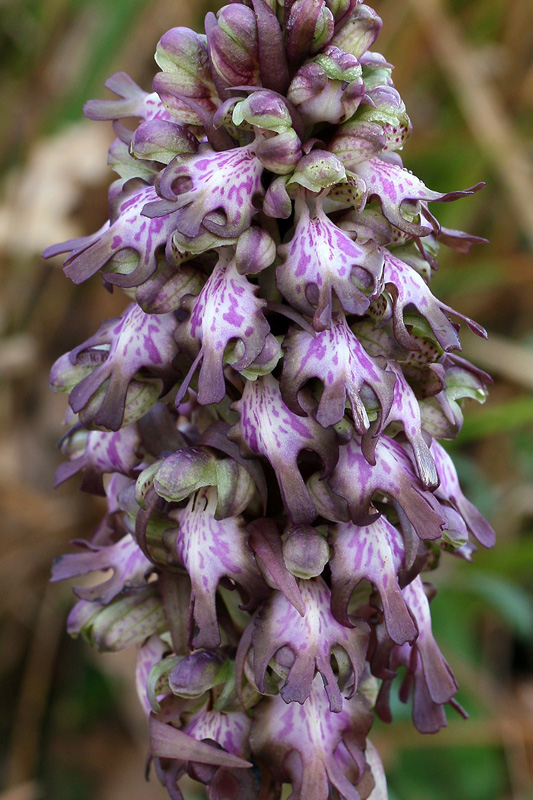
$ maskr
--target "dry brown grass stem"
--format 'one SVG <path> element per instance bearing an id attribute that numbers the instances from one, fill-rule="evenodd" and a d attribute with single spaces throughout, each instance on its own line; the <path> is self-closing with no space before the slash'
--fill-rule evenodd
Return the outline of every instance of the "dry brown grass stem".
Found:
<path id="1" fill-rule="evenodd" d="M 472 49 L 467 46 L 456 23 L 448 14 L 444 0 L 411 0 L 411 5 L 423 26 L 425 34 L 456 97 L 468 125 L 505 189 L 511 206 L 529 245 L 533 248 L 533 172 L 530 158 L 525 145 L 511 123 L 498 92 L 487 78 Z"/>

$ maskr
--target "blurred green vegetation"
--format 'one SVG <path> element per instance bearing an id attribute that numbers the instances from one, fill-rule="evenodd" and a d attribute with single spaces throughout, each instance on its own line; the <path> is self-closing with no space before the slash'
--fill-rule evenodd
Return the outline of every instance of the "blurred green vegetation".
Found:
<path id="1" fill-rule="evenodd" d="M 385 23 L 377 48 L 396 66 L 395 80 L 413 120 L 414 132 L 404 151 L 405 163 L 433 189 L 446 191 L 486 180 L 487 188 L 470 199 L 433 208 L 442 224 L 489 238 L 491 245 L 476 245 L 468 256 L 444 251 L 433 286 L 437 296 L 485 325 L 492 336 L 483 349 L 466 337 L 464 353 L 494 375 L 495 385 L 485 408 L 466 403 L 463 435 L 451 446 L 465 492 L 495 526 L 499 540 L 495 551 L 475 553 L 473 565 L 448 557 L 433 576 L 438 592 L 432 607 L 435 635 L 461 686 L 460 701 L 472 718 L 466 723 L 450 710 L 448 729 L 437 736 L 422 737 L 412 729 L 409 710 L 396 701 L 394 725 L 375 724 L 375 741 L 386 762 L 392 800 L 525 800 L 533 796 L 533 199 L 533 7 L 529 0 L 412 0 L 401 3 L 380 0 L 374 4 Z M 103 297 L 100 286 L 73 287 L 39 258 L 39 248 L 73 233 L 89 233 L 106 218 L 106 184 L 112 176 L 104 171 L 91 177 L 76 173 L 69 188 L 73 196 L 41 230 L 31 227 L 58 195 L 52 172 L 41 171 L 43 163 L 56 157 L 56 172 L 87 157 L 83 147 L 70 153 L 73 141 L 91 145 L 92 127 L 77 128 L 85 99 L 105 96 L 104 79 L 115 70 L 125 70 L 148 90 L 153 73 L 152 56 L 158 37 L 172 25 L 199 26 L 209 3 L 180 4 L 172 0 L 5 0 L 0 3 L 0 101 L 0 163 L 3 168 L 3 198 L 0 202 L 0 241 L 4 290 L 0 306 L 0 330 L 4 356 L 0 363 L 0 424 L 5 443 L 0 468 L 5 491 L 0 509 L 6 525 L 5 547 L 0 558 L 0 579 L 5 590 L 0 601 L 0 689 L 2 696 L 0 779 L 21 800 L 95 800 L 164 797 L 155 780 L 143 785 L 144 729 L 132 709 L 131 663 L 95 658 L 83 644 L 69 642 L 63 632 L 69 592 L 46 588 L 49 565 L 71 537 L 89 538 L 100 508 L 68 486 L 51 498 L 55 440 L 59 439 L 62 405 L 47 398 L 46 373 L 54 358 L 92 333 L 103 316 L 112 316 L 122 301 L 116 296 Z M 475 85 L 474 97 L 464 89 Z"/>

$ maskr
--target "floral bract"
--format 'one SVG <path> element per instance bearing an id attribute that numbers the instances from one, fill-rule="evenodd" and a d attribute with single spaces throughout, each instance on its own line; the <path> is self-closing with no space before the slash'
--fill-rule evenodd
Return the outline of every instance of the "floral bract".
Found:
<path id="1" fill-rule="evenodd" d="M 96 234 L 49 247 L 44 255 L 66 254 L 64 273 L 77 284 L 101 276 L 107 289 L 125 290 L 130 305 L 52 367 L 52 388 L 69 394 L 69 429 L 61 447 L 70 460 L 58 469 L 57 484 L 80 472 L 83 490 L 107 497 L 108 512 L 91 541 L 76 541 L 79 551 L 55 560 L 53 581 L 111 570 L 110 574 L 74 590 L 79 599 L 69 615 L 68 629 L 105 651 L 137 647 L 136 680 L 141 706 L 149 717 L 150 759 L 170 798 L 182 798 L 181 778 L 186 774 L 206 786 L 210 800 L 280 800 L 284 783 L 292 784 L 291 800 L 382 800 L 387 796 L 383 767 L 368 737 L 374 714 L 391 721 L 390 688 L 398 680 L 400 700 L 412 699 L 413 724 L 422 732 L 434 732 L 446 724 L 445 705 L 464 713 L 456 701 L 457 683 L 432 634 L 429 600 L 434 592 L 424 578 L 437 562 L 437 550 L 470 558 L 477 545 L 492 547 L 495 533 L 463 494 L 451 459 L 437 439 L 452 439 L 461 431 L 464 397 L 484 402 L 488 377 L 460 357 L 459 319 L 482 337 L 485 330 L 435 298 L 429 287 L 440 244 L 466 253 L 478 237 L 440 227 L 427 204 L 453 201 L 481 187 L 436 193 L 403 166 L 400 154 L 412 128 L 386 59 L 373 49 L 382 24 L 376 12 L 359 1 L 291 0 L 283 6 L 266 0 L 244 0 L 207 14 L 204 35 L 178 26 L 164 34 L 155 50 L 159 70 L 149 94 L 120 72 L 105 84 L 117 98 L 90 101 L 84 110 L 91 119 L 112 121 L 116 137 L 108 161 L 118 175 L 109 192 L 109 220 Z"/>

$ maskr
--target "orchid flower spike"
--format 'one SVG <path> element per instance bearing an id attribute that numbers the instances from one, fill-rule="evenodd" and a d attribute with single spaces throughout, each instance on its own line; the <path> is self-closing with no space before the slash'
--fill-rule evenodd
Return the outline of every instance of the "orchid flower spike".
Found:
<path id="1" fill-rule="evenodd" d="M 89 101 L 84 111 L 92 120 L 111 120 L 116 134 L 108 159 L 118 177 L 109 190 L 109 220 L 96 234 L 49 247 L 45 257 L 65 253 L 64 272 L 76 284 L 100 275 L 107 288 L 123 290 L 129 303 L 119 318 L 105 321 L 88 340 L 57 360 L 52 369 L 51 388 L 68 394 L 70 429 L 61 444 L 68 461 L 58 469 L 57 484 L 81 473 L 81 489 L 106 497 L 109 510 L 91 541 L 75 541 L 79 551 L 56 559 L 52 581 L 111 571 L 89 588 L 79 587 L 67 628 L 105 652 L 137 647 L 137 692 L 148 721 L 150 761 L 171 799 L 183 798 L 181 779 L 186 775 L 206 786 L 210 800 L 280 800 L 284 782 L 292 785 L 291 800 L 386 800 L 386 780 L 379 757 L 368 736 L 375 715 L 390 721 L 389 693 L 400 666 L 406 668 L 399 699 L 413 698 L 413 722 L 421 732 L 434 732 L 446 724 L 445 706 L 458 710 L 456 681 L 432 634 L 427 572 L 436 565 L 435 551 L 470 558 L 477 545 L 492 547 L 495 533 L 462 492 L 452 460 L 439 442 L 460 434 L 463 397 L 485 401 L 488 377 L 460 357 L 459 322 L 485 337 L 484 329 L 435 298 L 429 286 L 440 242 L 465 252 L 476 237 L 440 228 L 427 204 L 453 201 L 481 187 L 436 193 L 403 166 L 401 152 L 412 129 L 406 108 L 391 78 L 391 65 L 373 47 L 382 26 L 379 16 L 360 0 L 243 0 L 206 15 L 204 35 L 178 26 L 165 33 L 156 47 L 157 72 L 149 94 L 121 72 L 106 82 L 116 99 Z M 133 132 L 122 120 L 137 119 Z"/>

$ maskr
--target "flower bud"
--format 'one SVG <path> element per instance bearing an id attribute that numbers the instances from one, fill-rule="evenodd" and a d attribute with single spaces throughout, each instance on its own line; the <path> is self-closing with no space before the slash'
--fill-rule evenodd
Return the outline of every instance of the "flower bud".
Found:
<path id="1" fill-rule="evenodd" d="M 287 53 L 289 61 L 297 65 L 301 64 L 306 57 L 320 51 L 332 38 L 334 27 L 334 20 L 333 15 L 323 0 L 297 0 L 292 5 L 287 25 Z"/>
<path id="2" fill-rule="evenodd" d="M 235 106 L 232 117 L 233 123 L 237 126 L 241 125 L 244 121 L 256 127 L 278 133 L 282 133 L 291 127 L 292 122 L 290 113 L 287 105 L 281 97 L 275 93 L 268 90 L 260 90 L 251 94 Z"/>
<path id="3" fill-rule="evenodd" d="M 198 147 L 198 143 L 194 136 L 184 127 L 166 120 L 150 120 L 140 125 L 133 134 L 130 145 L 130 149 L 133 156 L 138 159 L 151 159 L 167 165 L 177 154 L 190 153 L 195 153 Z"/>
<path id="4" fill-rule="evenodd" d="M 268 232 L 256 226 L 252 226 L 239 237 L 236 248 L 235 261 L 237 269 L 240 274 L 256 274 L 272 264 L 276 256 L 276 247 L 274 241 Z"/>
<path id="5" fill-rule="evenodd" d="M 155 76 L 153 86 L 169 112 L 181 122 L 198 126 L 202 121 L 200 117 L 183 98 L 192 98 L 212 112 L 217 109 L 218 97 L 210 68 L 208 53 L 205 38 L 184 27 L 176 27 L 164 34 L 157 46 L 155 60 L 163 71 Z"/>
<path id="6" fill-rule="evenodd" d="M 70 635 L 76 636 L 81 634 L 100 651 L 117 651 L 141 643 L 154 634 L 163 632 L 168 627 L 161 603 L 156 590 L 152 585 L 145 588 L 120 596 L 104 607 L 96 602 L 80 601 L 69 614 L 67 628 Z"/>
<path id="7" fill-rule="evenodd" d="M 283 557 L 288 570 L 297 577 L 307 579 L 319 576 L 322 572 L 329 558 L 329 549 L 326 539 L 315 529 L 310 526 L 296 526 L 289 529 L 284 536 L 283 549 Z"/>
<path id="8" fill-rule="evenodd" d="M 199 650 L 182 659 L 172 670 L 168 677 L 168 683 L 171 690 L 174 694 L 182 697 L 193 698 L 199 697 L 207 691 L 222 682 L 225 678 L 219 679 L 221 668 L 224 662 L 224 658 L 221 654 L 204 650 Z"/>
<path id="9" fill-rule="evenodd" d="M 353 12 L 350 17 L 335 35 L 331 41 L 331 44 L 336 46 L 358 58 L 359 58 L 371 47 L 377 38 L 381 29 L 382 21 L 375 11 L 368 6 L 359 4 Z"/>
<path id="10" fill-rule="evenodd" d="M 365 88 L 362 78 L 362 69 L 357 59 L 336 47 L 329 46 L 312 61 L 302 66 L 291 82 L 287 96 L 308 124 L 324 122 L 335 124 L 351 117 L 356 111 L 363 96 Z"/>
<path id="11" fill-rule="evenodd" d="M 342 163 L 336 156 L 323 150 L 315 150 L 300 159 L 288 183 L 297 183 L 309 190 L 317 193 L 338 183 L 345 181 L 346 177 L 345 169 Z"/>
<path id="12" fill-rule="evenodd" d="M 250 85 L 260 85 L 260 77 L 257 24 L 254 12 L 246 6 L 236 3 L 224 6 L 216 15 L 209 13 L 206 18 L 206 29 L 209 52 L 212 64 L 217 74 L 227 86 Z"/>

